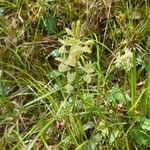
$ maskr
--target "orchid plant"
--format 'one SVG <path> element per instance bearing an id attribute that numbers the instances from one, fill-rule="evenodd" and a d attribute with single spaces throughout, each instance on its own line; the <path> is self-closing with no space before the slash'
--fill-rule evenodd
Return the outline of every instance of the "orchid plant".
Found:
<path id="1" fill-rule="evenodd" d="M 63 39 L 59 39 L 59 41 L 62 45 L 59 49 L 61 56 L 56 58 L 60 63 L 58 67 L 58 70 L 63 73 L 66 74 L 67 80 L 67 84 L 65 87 L 65 88 L 68 93 L 72 91 L 74 89 L 73 86 L 73 82 L 76 78 L 76 70 L 82 69 L 85 73 L 85 75 L 83 78 L 83 80 L 89 84 L 91 81 L 92 74 L 94 71 L 94 70 L 90 61 L 89 63 L 87 59 L 86 58 L 85 64 L 81 65 L 81 62 L 84 58 L 85 60 L 84 54 L 86 53 L 90 54 L 92 52 L 91 49 L 92 45 L 94 44 L 94 40 L 92 39 L 85 40 L 82 36 L 81 31 L 81 25 L 80 21 L 75 22 L 77 23 L 72 23 L 71 28 L 72 29 L 66 28 L 65 29 L 67 34 Z"/>

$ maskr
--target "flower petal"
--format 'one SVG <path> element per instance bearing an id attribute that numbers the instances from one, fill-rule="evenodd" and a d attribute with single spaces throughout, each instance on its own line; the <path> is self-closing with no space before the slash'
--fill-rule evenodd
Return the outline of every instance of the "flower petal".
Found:
<path id="1" fill-rule="evenodd" d="M 91 81 L 91 75 L 90 74 L 86 74 L 88 75 L 84 76 L 83 80 L 87 82 L 89 84 Z"/>
<path id="2" fill-rule="evenodd" d="M 69 93 L 73 90 L 73 86 L 71 84 L 67 84 L 65 87 L 67 93 Z"/>
<path id="3" fill-rule="evenodd" d="M 70 70 L 70 67 L 69 66 L 62 63 L 58 66 L 58 70 L 61 72 L 65 72 Z"/>

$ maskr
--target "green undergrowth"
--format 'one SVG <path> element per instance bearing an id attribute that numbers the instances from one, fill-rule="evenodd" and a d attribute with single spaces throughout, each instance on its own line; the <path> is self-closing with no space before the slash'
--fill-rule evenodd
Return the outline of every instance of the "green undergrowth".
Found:
<path id="1" fill-rule="evenodd" d="M 148 150 L 150 147 L 150 64 L 149 58 L 150 42 L 150 35 L 149 31 L 150 21 L 150 2 L 147 0 L 111 0 L 40 0 L 0 0 L 0 150 L 87 150 Z"/>

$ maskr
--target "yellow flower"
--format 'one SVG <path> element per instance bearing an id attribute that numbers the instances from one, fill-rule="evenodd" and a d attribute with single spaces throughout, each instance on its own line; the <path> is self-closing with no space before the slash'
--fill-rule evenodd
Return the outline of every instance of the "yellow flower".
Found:
<path id="1" fill-rule="evenodd" d="M 68 70 L 67 75 L 68 84 L 70 84 L 74 81 L 75 77 L 75 73 L 70 73 Z"/>
<path id="2" fill-rule="evenodd" d="M 62 40 L 63 39 L 59 39 L 59 41 L 62 45 L 67 46 L 71 46 L 79 42 L 80 41 L 73 37 L 66 37 L 66 38 Z"/>
<path id="3" fill-rule="evenodd" d="M 76 56 L 72 55 L 74 54 L 69 54 L 69 55 L 66 61 L 65 60 L 65 64 L 72 66 L 75 66 L 76 62 Z"/>
<path id="4" fill-rule="evenodd" d="M 67 65 L 62 63 L 58 66 L 58 70 L 61 72 L 65 72 L 70 70 L 70 67 Z"/>
<path id="5" fill-rule="evenodd" d="M 90 82 L 91 84 L 91 75 L 90 74 L 86 74 L 86 76 L 84 76 L 83 80 L 89 84 Z"/>
<path id="6" fill-rule="evenodd" d="M 82 48 L 79 44 L 74 44 L 76 45 L 72 45 L 70 49 L 70 54 L 72 55 L 73 54 L 75 56 L 79 56 L 83 53 Z"/>
<path id="7" fill-rule="evenodd" d="M 88 48 L 90 47 L 86 45 L 82 47 L 81 48 L 82 52 L 92 53 L 90 52 L 92 52 L 90 48 Z"/>
<path id="8" fill-rule="evenodd" d="M 88 74 L 89 74 L 94 72 L 94 68 L 93 70 L 91 62 L 88 63 L 87 61 L 84 67 L 85 72 Z"/>
<path id="9" fill-rule="evenodd" d="M 73 86 L 72 85 L 68 83 L 65 87 L 67 93 L 69 93 L 73 90 Z"/>
<path id="10" fill-rule="evenodd" d="M 65 28 L 67 35 L 69 35 L 74 36 L 71 30 L 67 28 Z"/>
<path id="11" fill-rule="evenodd" d="M 66 53 L 67 52 L 64 45 L 63 46 L 59 48 L 61 54 L 62 53 Z"/>
<path id="12" fill-rule="evenodd" d="M 92 39 L 85 41 L 85 45 L 93 45 L 94 44 L 94 40 Z"/>

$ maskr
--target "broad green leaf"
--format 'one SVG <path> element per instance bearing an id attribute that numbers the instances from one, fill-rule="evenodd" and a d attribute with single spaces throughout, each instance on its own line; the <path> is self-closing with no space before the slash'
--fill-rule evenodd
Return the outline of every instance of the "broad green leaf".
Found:
<path id="1" fill-rule="evenodd" d="M 97 150 L 97 145 L 99 145 L 102 141 L 102 135 L 99 133 L 97 133 L 89 142 L 88 144 L 85 144 L 84 149 L 87 150 Z"/>
<path id="2" fill-rule="evenodd" d="M 146 119 L 143 123 L 143 125 L 141 126 L 143 130 L 147 130 L 150 131 L 150 119 Z"/>
<path id="3" fill-rule="evenodd" d="M 128 94 L 122 92 L 120 88 L 116 86 L 114 87 L 109 91 L 108 90 L 107 97 L 108 101 L 113 103 L 120 102 L 124 102 L 132 100 L 131 99 Z"/>
<path id="4" fill-rule="evenodd" d="M 144 132 L 139 129 L 141 128 L 133 128 L 132 130 L 131 128 L 130 135 L 133 141 L 134 140 L 138 145 L 142 146 L 140 145 L 149 145 L 150 143 L 150 136 Z"/>
<path id="5" fill-rule="evenodd" d="M 110 134 L 109 142 L 110 144 L 114 142 L 118 136 L 119 136 L 120 132 L 119 130 L 115 130 L 111 132 L 113 133 Z"/>
<path id="6" fill-rule="evenodd" d="M 53 34 L 57 33 L 57 24 L 56 17 L 52 15 L 47 16 L 45 17 L 44 15 L 41 19 L 40 24 L 43 30 L 47 31 L 49 34 Z"/>
<path id="7" fill-rule="evenodd" d="M 90 129 L 92 129 L 95 125 L 95 123 L 91 121 L 89 122 L 88 122 L 83 125 L 83 129 L 84 131 Z"/>

